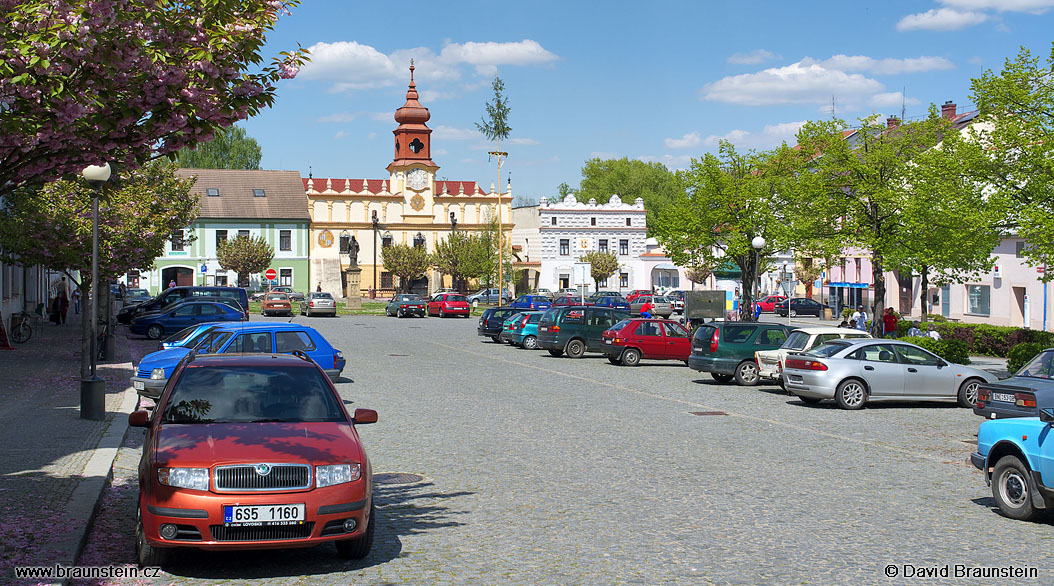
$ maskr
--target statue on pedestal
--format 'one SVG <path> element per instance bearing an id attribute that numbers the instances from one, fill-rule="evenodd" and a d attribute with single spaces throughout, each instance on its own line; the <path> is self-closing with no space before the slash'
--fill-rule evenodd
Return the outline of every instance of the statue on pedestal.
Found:
<path id="1" fill-rule="evenodd" d="M 349 267 L 358 267 L 358 263 L 357 258 L 360 248 L 356 238 L 352 234 L 351 240 L 348 246 L 349 263 Z"/>

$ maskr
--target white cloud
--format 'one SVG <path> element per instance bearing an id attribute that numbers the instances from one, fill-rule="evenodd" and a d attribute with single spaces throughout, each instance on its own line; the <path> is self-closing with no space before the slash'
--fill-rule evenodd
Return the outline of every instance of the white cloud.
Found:
<path id="1" fill-rule="evenodd" d="M 827 104 L 833 95 L 844 101 L 857 102 L 884 89 L 881 83 L 865 76 L 827 68 L 811 60 L 804 60 L 784 67 L 767 69 L 760 72 L 726 77 L 704 86 L 700 97 L 704 100 L 754 106 L 782 104 Z"/>
<path id="2" fill-rule="evenodd" d="M 914 98 L 905 98 L 901 92 L 888 92 L 877 94 L 870 99 L 869 105 L 879 108 L 895 108 L 903 105 L 908 106 L 918 105 L 920 101 Z"/>
<path id="3" fill-rule="evenodd" d="M 701 142 L 700 132 L 694 131 L 684 135 L 680 139 L 672 138 L 668 138 L 664 139 L 664 143 L 667 148 L 675 149 L 688 148 L 698 146 Z"/>
<path id="4" fill-rule="evenodd" d="M 748 53 L 736 53 L 727 58 L 727 63 L 734 64 L 754 65 L 777 58 L 775 54 L 763 49 L 757 49 Z"/>
<path id="5" fill-rule="evenodd" d="M 921 13 L 907 15 L 900 20 L 896 26 L 898 31 L 919 30 L 928 30 L 947 31 L 956 30 L 977 25 L 987 20 L 988 16 L 982 12 L 967 11 L 963 12 L 948 8 L 940 8 Z"/>
<path id="6" fill-rule="evenodd" d="M 443 125 L 438 125 L 433 131 L 433 137 L 439 138 L 443 140 L 467 140 L 480 139 L 482 136 L 477 129 L 459 128 Z"/>
<path id="7" fill-rule="evenodd" d="M 475 66 L 478 73 L 487 76 L 493 76 L 497 71 L 497 67 L 501 65 L 536 65 L 550 63 L 558 59 L 556 55 L 544 49 L 540 44 L 533 40 L 527 39 L 519 42 L 508 42 L 504 43 L 490 42 L 481 43 L 475 42 L 469 42 L 461 44 L 452 43 L 444 46 L 440 55 L 441 60 L 454 63 L 467 63 Z"/>
<path id="8" fill-rule="evenodd" d="M 1024 12 L 1034 14 L 1040 14 L 1054 7 L 1054 0 L 937 0 L 942 4 L 958 10 L 990 10 L 1000 12 Z"/>
<path id="9" fill-rule="evenodd" d="M 730 142 L 738 148 L 743 149 L 765 149 L 774 148 L 784 142 L 793 142 L 798 131 L 807 121 L 803 120 L 764 126 L 762 132 L 752 132 L 740 129 L 735 129 L 723 135 L 709 135 L 701 142 L 708 147 L 716 147 L 722 139 Z"/>
<path id="10" fill-rule="evenodd" d="M 340 139 L 347 135 L 346 134 L 344 130 L 340 130 L 334 135 L 334 139 Z"/>
<path id="11" fill-rule="evenodd" d="M 938 70 L 954 69 L 956 65 L 946 58 L 934 56 L 924 56 L 912 58 L 896 59 L 892 58 L 878 59 L 861 55 L 851 56 L 839 54 L 818 63 L 825 68 L 846 71 L 868 72 L 879 75 L 891 75 L 909 73 L 917 73 Z M 801 63 L 812 63 L 812 59 L 804 58 Z"/>
<path id="12" fill-rule="evenodd" d="M 334 82 L 333 90 L 340 91 L 371 89 L 393 85 L 398 72 L 391 59 L 371 46 L 363 45 L 353 41 L 347 42 L 342 41 L 333 43 L 317 43 L 309 47 L 311 54 L 311 61 L 303 66 L 298 76 L 307 80 L 322 80 Z"/>

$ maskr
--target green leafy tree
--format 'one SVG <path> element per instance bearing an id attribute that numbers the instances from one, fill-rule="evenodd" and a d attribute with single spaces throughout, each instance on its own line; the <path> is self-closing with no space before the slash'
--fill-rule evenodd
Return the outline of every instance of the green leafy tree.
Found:
<path id="1" fill-rule="evenodd" d="M 605 280 L 613 275 L 619 270 L 620 266 L 617 256 L 609 252 L 591 251 L 579 257 L 581 261 L 590 263 L 590 273 L 595 285 L 594 291 L 600 291 L 599 281 Z"/>
<path id="2" fill-rule="evenodd" d="M 507 240 L 499 247 L 498 240 L 505 235 L 500 233 L 497 218 L 488 214 L 485 228 L 475 236 L 470 258 L 472 270 L 470 276 L 486 287 L 498 286 L 499 278 L 512 277 L 512 255 Z M 499 267 L 499 253 L 502 260 Z"/>
<path id="3" fill-rule="evenodd" d="M 299 4 L 299 0 L 94 0 L 90 2 L 57 2 L 53 0 L 1 0 L 0 5 L 0 43 L 5 55 L 0 61 L 0 194 L 23 185 L 36 186 L 76 173 L 88 165 L 116 161 L 125 171 L 213 137 L 213 133 L 272 105 L 279 79 L 294 77 L 305 59 L 303 51 L 281 52 L 264 67 L 261 52 L 277 19 Z"/>
<path id="4" fill-rule="evenodd" d="M 258 170 L 262 155 L 261 147 L 254 138 L 247 136 L 245 129 L 238 125 L 218 130 L 211 141 L 200 143 L 194 147 L 188 147 L 181 150 L 176 154 L 176 161 L 179 166 L 185 168 Z"/>
<path id="5" fill-rule="evenodd" d="M 508 120 L 511 109 L 507 98 L 504 94 L 504 84 L 500 77 L 496 76 L 491 86 L 495 96 L 485 105 L 486 115 L 474 126 L 489 140 L 495 141 L 498 160 L 498 191 L 501 192 L 501 180 L 500 173 L 502 157 L 500 143 L 502 139 L 507 139 L 512 130 Z M 500 223 L 496 223 L 496 241 L 497 253 L 494 259 L 503 258 L 504 236 Z M 496 268 L 498 286 L 504 291 L 504 264 L 496 260 Z M 488 274 L 486 278 L 489 286 L 492 275 Z M 499 201 L 499 215 L 500 213 L 500 199 Z"/>
<path id="6" fill-rule="evenodd" d="M 451 276 L 451 286 L 460 291 L 465 292 L 465 281 L 474 271 L 472 255 L 472 249 L 477 245 L 473 236 L 465 231 L 453 231 L 447 238 L 437 243 L 435 250 L 431 255 L 429 261 L 440 273 Z"/>
<path id="7" fill-rule="evenodd" d="M 193 181 L 179 178 L 172 164 L 156 162 L 111 179 L 101 191 L 99 207 L 99 274 L 101 282 L 108 282 L 134 269 L 149 270 L 156 258 L 162 255 L 172 232 L 187 227 L 196 216 L 199 197 L 191 192 Z M 21 187 L 5 195 L 5 204 L 0 210 L 0 256 L 4 261 L 29 265 L 41 265 L 66 272 L 79 288 L 83 299 L 88 299 L 91 288 L 92 240 L 92 200 L 96 193 L 81 179 L 49 183 L 40 189 Z M 90 320 L 84 319 L 82 333 L 81 376 L 88 376 L 90 352 Z M 80 281 L 76 282 L 71 275 L 79 270 Z"/>
<path id="8" fill-rule="evenodd" d="M 742 277 L 740 314 L 743 321 L 753 320 L 751 309 L 754 287 L 760 268 L 774 253 L 791 248 L 798 238 L 794 228 L 798 214 L 796 210 L 784 215 L 783 210 L 792 209 L 785 203 L 785 196 L 793 182 L 799 159 L 797 153 L 785 146 L 773 151 L 742 154 L 737 152 L 731 143 L 722 140 L 717 155 L 707 154 L 701 159 L 695 159 L 681 177 L 686 189 L 661 210 L 653 228 L 654 235 L 674 262 L 682 266 L 699 267 L 711 270 L 730 260 L 740 268 Z M 753 249 L 752 242 L 757 235 L 766 239 L 766 245 L 760 252 Z"/>
<path id="9" fill-rule="evenodd" d="M 559 196 L 562 199 L 569 194 L 577 193 L 577 190 L 572 188 L 565 182 L 561 182 L 557 189 Z"/>
<path id="10" fill-rule="evenodd" d="M 253 236 L 239 235 L 234 238 L 221 242 L 217 250 L 217 259 L 222 269 L 237 272 L 240 286 L 248 286 L 250 275 L 263 272 L 271 265 L 274 257 L 274 248 L 261 236 Z"/>
<path id="11" fill-rule="evenodd" d="M 598 158 L 587 160 L 582 170 L 583 179 L 576 195 L 580 202 L 595 198 L 598 203 L 606 203 L 612 194 L 618 194 L 624 203 L 633 203 L 638 196 L 644 200 L 649 231 L 664 207 L 684 194 L 684 186 L 677 176 L 661 163 L 632 160 L 627 158 L 603 160 Z"/>
<path id="12" fill-rule="evenodd" d="M 1054 259 L 1054 205 L 1054 118 L 1054 42 L 1050 53 L 1043 61 L 1022 47 L 1015 59 L 1006 61 L 1001 72 L 985 71 L 980 78 L 972 80 L 972 99 L 980 109 L 979 122 L 970 128 L 971 139 L 960 144 L 959 153 L 969 162 L 971 179 L 986 186 L 989 201 L 1005 200 L 1007 225 L 1013 228 L 1018 236 L 1026 240 L 1025 257 L 1031 265 L 1050 264 Z M 1047 271 L 1042 277 L 1045 282 L 1054 279 L 1054 271 Z"/>
<path id="13" fill-rule="evenodd" d="M 403 244 L 394 244 L 381 249 L 382 265 L 395 276 L 399 278 L 399 289 L 404 293 L 408 292 L 411 282 L 425 275 L 430 265 L 430 258 L 425 248 Z"/>

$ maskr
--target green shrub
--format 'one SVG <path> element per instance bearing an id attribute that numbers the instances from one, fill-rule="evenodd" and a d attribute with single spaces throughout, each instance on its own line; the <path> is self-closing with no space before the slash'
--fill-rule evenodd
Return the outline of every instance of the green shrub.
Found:
<path id="1" fill-rule="evenodd" d="M 942 315 L 938 314 L 927 314 L 927 320 L 931 322 L 946 322 L 949 320 Z"/>
<path id="2" fill-rule="evenodd" d="M 1014 346 L 1007 352 L 1007 370 L 1012 374 L 1016 372 L 1037 355 L 1046 348 L 1043 344 L 1032 342 L 1025 342 Z"/>
<path id="3" fill-rule="evenodd" d="M 853 308 L 848 307 L 844 307 L 841 313 L 843 319 L 847 320 L 851 317 L 854 312 Z"/>
<path id="4" fill-rule="evenodd" d="M 968 348 L 964 343 L 958 340 L 935 340 L 927 336 L 920 337 L 908 337 L 900 338 L 900 340 L 917 345 L 943 358 L 949 362 L 960 364 L 970 364 Z"/>

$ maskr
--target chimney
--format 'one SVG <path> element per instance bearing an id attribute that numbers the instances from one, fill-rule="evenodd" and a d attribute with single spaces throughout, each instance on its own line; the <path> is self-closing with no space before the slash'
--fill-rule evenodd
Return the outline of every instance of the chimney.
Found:
<path id="1" fill-rule="evenodd" d="M 953 120 L 956 115 L 956 104 L 949 100 L 944 103 L 941 108 L 941 113 L 942 117 L 948 120 Z"/>
<path id="2" fill-rule="evenodd" d="M 900 123 L 899 119 L 894 116 L 891 116 L 886 119 L 887 125 L 887 129 L 896 128 Z"/>

